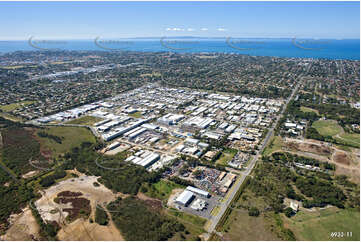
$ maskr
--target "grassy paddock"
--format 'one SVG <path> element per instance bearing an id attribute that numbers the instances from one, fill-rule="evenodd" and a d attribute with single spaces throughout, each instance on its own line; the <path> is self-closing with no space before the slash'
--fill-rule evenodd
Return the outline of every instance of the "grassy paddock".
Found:
<path id="1" fill-rule="evenodd" d="M 31 105 L 30 104 L 36 103 L 33 101 L 22 101 L 24 102 L 13 103 L 6 105 L 4 105 L 0 106 L 0 109 L 4 111 L 5 112 L 10 112 L 19 108 L 19 107 Z"/>
<path id="2" fill-rule="evenodd" d="M 183 188 L 184 187 L 180 185 L 170 181 L 164 180 L 160 180 L 159 182 L 152 184 L 143 184 L 144 188 L 148 190 L 144 193 L 147 195 L 151 197 L 156 198 L 163 200 L 167 200 L 172 192 L 173 189 L 179 188 Z"/>
<path id="3" fill-rule="evenodd" d="M 222 153 L 220 157 L 216 162 L 216 164 L 225 165 L 227 165 L 229 161 L 231 161 L 236 154 L 237 154 L 237 150 L 235 149 L 225 149 Z"/>
<path id="4" fill-rule="evenodd" d="M 79 118 L 66 122 L 66 124 L 71 124 L 88 125 L 90 126 L 98 122 L 103 120 L 102 118 L 90 116 L 84 116 Z"/>
<path id="5" fill-rule="evenodd" d="M 86 128 L 82 127 L 71 127 L 57 126 L 53 126 L 44 129 L 43 131 L 51 135 L 59 136 L 62 140 L 62 143 L 60 144 L 51 139 L 44 137 L 37 137 L 40 141 L 41 145 L 43 145 L 51 150 L 53 156 L 55 157 L 61 154 L 63 154 L 69 151 L 73 148 L 79 146 L 83 142 L 88 142 L 95 143 L 95 138 L 91 132 L 91 131 Z"/>
<path id="6" fill-rule="evenodd" d="M 318 120 L 313 123 L 312 126 L 314 128 L 323 136 L 333 136 L 339 134 L 341 131 L 342 133 L 342 127 L 338 125 L 336 121 L 332 120 Z"/>
<path id="7" fill-rule="evenodd" d="M 197 226 L 204 226 L 204 225 L 207 221 L 206 219 L 190 214 L 182 212 L 180 212 L 174 209 L 170 209 L 169 212 L 172 215 L 183 220 L 193 224 Z"/>
<path id="8" fill-rule="evenodd" d="M 283 142 L 281 137 L 280 136 L 277 136 L 273 137 L 273 138 L 271 142 L 266 148 L 263 153 L 264 156 L 267 156 L 278 150 L 281 150 L 283 145 Z"/>
<path id="9" fill-rule="evenodd" d="M 301 105 L 300 110 L 303 112 L 311 112 L 315 113 L 319 115 L 319 114 L 318 110 L 317 110 L 310 108 L 302 106 Z"/>
<path id="10" fill-rule="evenodd" d="M 360 134 L 358 133 L 345 133 L 340 135 L 341 140 L 343 140 L 347 142 L 348 143 L 355 145 L 360 145 Z"/>
<path id="11" fill-rule="evenodd" d="M 288 218 L 286 216 L 282 215 L 285 225 L 293 231 L 295 235 L 298 240 L 341 240 L 345 240 L 360 241 L 360 214 L 359 210 L 355 209 L 340 209 L 333 207 L 325 209 L 319 209 L 315 212 L 310 212 L 302 211 L 298 212 L 295 216 Z M 338 238 L 331 237 L 331 232 L 344 232 L 345 235 L 347 231 L 348 232 L 352 232 L 352 236 L 346 236 Z"/>

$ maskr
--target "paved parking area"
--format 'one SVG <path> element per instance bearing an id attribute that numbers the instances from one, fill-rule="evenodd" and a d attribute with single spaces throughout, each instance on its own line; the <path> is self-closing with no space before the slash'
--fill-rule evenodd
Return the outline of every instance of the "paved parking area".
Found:
<path id="1" fill-rule="evenodd" d="M 179 205 L 180 209 L 178 210 L 185 212 L 198 216 L 208 219 L 212 217 L 211 212 L 215 206 L 216 207 L 219 203 L 219 200 L 222 198 L 218 196 L 212 196 L 209 198 L 205 198 L 196 194 L 195 193 L 195 198 L 193 199 L 191 204 L 190 204 L 186 207 Z M 191 208 L 192 204 L 198 199 L 201 199 L 206 201 L 207 202 L 207 206 L 203 210 L 199 211 L 196 210 Z"/>

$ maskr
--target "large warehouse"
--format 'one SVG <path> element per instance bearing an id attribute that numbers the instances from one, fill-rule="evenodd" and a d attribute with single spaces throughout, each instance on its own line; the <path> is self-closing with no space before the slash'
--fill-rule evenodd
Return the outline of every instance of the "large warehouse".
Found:
<path id="1" fill-rule="evenodd" d="M 204 197 L 208 198 L 210 195 L 207 191 L 202 190 L 191 186 L 189 186 L 185 189 L 187 190 L 195 193 Z"/>
<path id="2" fill-rule="evenodd" d="M 177 197 L 176 202 L 177 203 L 181 205 L 186 206 L 192 201 L 195 196 L 194 195 L 192 192 L 185 190 Z"/>

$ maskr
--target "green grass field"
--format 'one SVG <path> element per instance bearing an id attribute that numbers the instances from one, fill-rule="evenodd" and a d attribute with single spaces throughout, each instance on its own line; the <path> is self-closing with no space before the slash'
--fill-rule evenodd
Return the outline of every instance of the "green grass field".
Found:
<path id="1" fill-rule="evenodd" d="M 150 185 L 148 184 L 143 184 L 143 186 L 147 189 L 147 193 L 146 191 L 145 194 L 151 197 L 156 198 L 163 200 L 167 200 L 169 197 L 173 189 L 178 188 L 182 188 L 184 187 L 173 182 L 164 180 L 160 180 L 159 182 Z"/>
<path id="2" fill-rule="evenodd" d="M 141 118 L 142 116 L 140 111 L 138 111 L 136 112 L 128 115 L 135 118 Z"/>
<path id="3" fill-rule="evenodd" d="M 238 241 L 249 241 L 266 240 L 264 241 L 273 240 L 280 240 L 270 229 L 270 222 L 268 218 L 265 218 L 263 214 L 258 217 L 253 217 L 249 216 L 247 210 L 233 210 L 227 219 L 223 227 L 222 232 L 225 240 Z"/>
<path id="4" fill-rule="evenodd" d="M 317 110 L 310 108 L 302 106 L 301 105 L 300 110 L 303 112 L 315 112 L 313 113 L 319 114 L 318 110 Z"/>
<path id="5" fill-rule="evenodd" d="M 306 212 L 302 211 L 298 212 L 294 217 L 288 218 L 286 216 L 282 215 L 285 225 L 293 231 L 295 235 L 298 240 L 347 240 L 360 241 L 360 214 L 359 210 L 355 209 L 340 209 L 333 207 L 325 209 L 319 210 L 315 212 Z M 331 232 L 344 232 L 346 235 L 346 232 L 352 232 L 352 236 L 339 238 L 331 238 Z"/>
<path id="6" fill-rule="evenodd" d="M 342 140 L 347 141 L 345 142 L 353 144 L 357 145 L 360 145 L 360 134 L 358 133 L 345 133 L 340 135 L 341 139 Z"/>
<path id="7" fill-rule="evenodd" d="M 88 142 L 95 143 L 95 138 L 91 132 L 91 131 L 86 128 L 82 127 L 70 127 L 52 126 L 54 127 L 49 127 L 43 130 L 45 132 L 49 134 L 57 136 L 63 139 L 61 144 L 60 144 L 51 139 L 47 138 L 40 137 L 38 136 L 40 143 L 52 151 L 52 157 L 56 157 L 61 154 L 63 154 L 69 151 L 73 148 L 79 146 L 83 142 Z"/>
<path id="8" fill-rule="evenodd" d="M 332 120 L 318 120 L 313 123 L 312 126 L 314 128 L 323 136 L 333 136 L 339 134 L 341 131 L 342 133 L 342 127 L 338 125 L 336 121 Z"/>
<path id="9" fill-rule="evenodd" d="M 183 216 L 178 217 L 168 212 L 171 216 L 169 216 L 175 218 L 185 226 L 185 231 L 183 232 L 177 232 L 173 237 L 168 240 L 171 241 L 196 241 L 198 236 L 203 233 L 205 233 L 205 231 L 203 228 L 203 226 L 197 225 L 193 223 L 186 220 L 185 219 L 190 219 L 189 218 L 188 216 L 184 219 Z"/>
<path id="10" fill-rule="evenodd" d="M 193 224 L 197 226 L 204 226 L 204 225 L 207 221 L 206 219 L 190 214 L 178 211 L 179 210 L 174 209 L 170 209 L 168 212 L 172 215 L 183 220 Z"/>
<path id="11" fill-rule="evenodd" d="M 101 118 L 90 116 L 84 116 L 67 122 L 65 123 L 68 124 L 73 124 L 86 125 L 90 126 L 98 122 L 104 120 Z"/>
<path id="12" fill-rule="evenodd" d="M 5 112 L 10 112 L 17 109 L 18 108 L 22 106 L 27 106 L 36 102 L 32 101 L 24 101 L 22 102 L 14 103 L 6 105 L 4 105 L 0 106 L 0 109 L 4 111 Z"/>
<path id="13" fill-rule="evenodd" d="M 225 149 L 222 153 L 218 160 L 217 159 L 216 164 L 227 165 L 229 161 L 231 161 L 236 154 L 237 154 L 237 150 L 235 149 Z"/>
<path id="14" fill-rule="evenodd" d="M 282 149 L 283 143 L 282 138 L 279 136 L 275 136 L 270 143 L 266 148 L 263 153 L 264 156 L 267 156 L 271 154 L 275 151 L 280 150 Z"/>

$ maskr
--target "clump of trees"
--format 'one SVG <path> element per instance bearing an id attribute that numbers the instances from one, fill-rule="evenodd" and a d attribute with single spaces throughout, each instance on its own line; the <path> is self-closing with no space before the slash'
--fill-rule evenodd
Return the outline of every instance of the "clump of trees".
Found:
<path id="1" fill-rule="evenodd" d="M 169 180 L 175 182 L 177 184 L 184 186 L 195 186 L 195 184 L 191 181 L 186 180 L 175 176 L 173 176 L 169 178 Z"/>
<path id="2" fill-rule="evenodd" d="M 41 131 L 37 133 L 39 137 L 48 138 L 55 141 L 56 143 L 61 144 L 62 144 L 62 138 L 58 136 L 46 133 L 47 132 Z"/>
<path id="3" fill-rule="evenodd" d="M 107 214 L 103 207 L 100 207 L 100 205 L 97 205 L 96 209 L 95 218 L 95 222 L 99 224 L 100 225 L 107 225 L 109 221 L 108 215 Z"/>
<path id="4" fill-rule="evenodd" d="M 252 216 L 257 217 L 261 214 L 260 213 L 259 209 L 255 207 L 251 207 L 248 212 L 249 216 Z"/>
<path id="5" fill-rule="evenodd" d="M 56 236 L 58 231 L 60 228 L 61 227 L 54 225 L 56 224 L 49 223 L 45 223 L 42 218 L 37 209 L 31 206 L 30 206 L 32 213 L 36 221 L 40 227 L 40 235 L 48 240 L 56 240 Z"/>
<path id="6" fill-rule="evenodd" d="M 162 172 L 160 171 L 148 172 L 144 167 L 125 162 L 127 156 L 126 153 L 121 153 L 110 157 L 100 156 L 95 150 L 96 144 L 82 144 L 81 147 L 73 149 L 65 155 L 66 161 L 64 165 L 64 169 L 73 169 L 75 168 L 80 172 L 90 175 L 101 176 L 98 181 L 115 192 L 120 192 L 133 195 L 137 194 L 142 184 L 146 182 L 150 183 L 154 183 L 160 180 Z M 109 170 L 98 166 L 95 161 L 105 167 L 114 168 Z"/>
<path id="7" fill-rule="evenodd" d="M 128 197 L 124 199 L 119 198 L 115 201 L 108 204 L 107 208 L 112 211 L 112 218 L 116 226 L 120 229 L 126 240 L 138 240 L 136 241 L 149 240 L 154 241 L 167 240 L 173 236 L 177 232 L 185 231 L 185 226 L 173 218 L 169 218 L 165 215 L 155 210 L 148 207 L 145 202 L 133 197 Z M 113 212 L 118 211 L 120 212 Z"/>
<path id="8" fill-rule="evenodd" d="M 54 184 L 58 178 L 59 179 L 63 178 L 68 174 L 63 170 L 56 170 L 54 174 L 46 176 L 47 177 L 42 178 L 40 182 L 38 183 L 44 187 L 48 187 Z"/>

